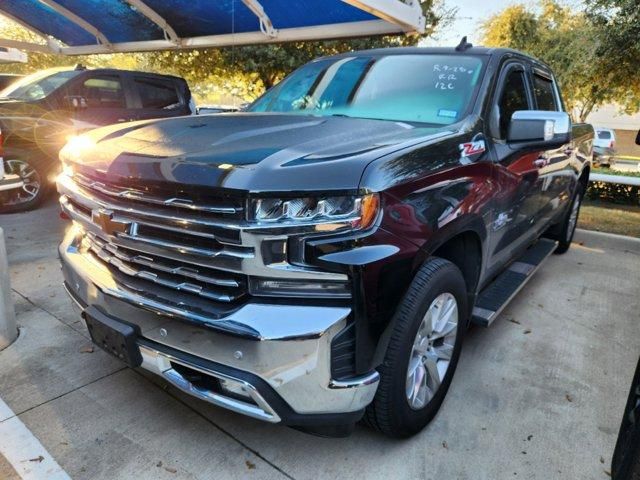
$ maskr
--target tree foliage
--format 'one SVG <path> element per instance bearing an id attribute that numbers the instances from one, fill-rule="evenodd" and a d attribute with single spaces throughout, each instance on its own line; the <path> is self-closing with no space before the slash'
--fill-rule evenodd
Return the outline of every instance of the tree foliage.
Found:
<path id="1" fill-rule="evenodd" d="M 620 78 L 607 68 L 605 59 L 598 51 L 599 40 L 604 33 L 591 16 L 562 5 L 553 0 L 543 0 L 535 7 L 516 5 L 508 7 L 483 23 L 483 43 L 488 46 L 515 48 L 540 59 L 552 67 L 562 90 L 567 109 L 578 121 L 584 121 L 594 108 L 607 103 L 616 102 L 630 112 L 638 109 L 638 95 L 630 95 L 621 78 L 626 80 L 631 76 L 630 72 Z"/>
<path id="2" fill-rule="evenodd" d="M 620 103 L 626 107 L 627 113 L 632 113 L 640 110 L 640 57 L 640 2 L 636 0 L 587 0 L 589 18 L 597 26 L 600 33 L 596 53 L 601 59 L 601 70 L 611 77 L 611 81 L 618 84 L 618 89 L 624 98 Z"/>

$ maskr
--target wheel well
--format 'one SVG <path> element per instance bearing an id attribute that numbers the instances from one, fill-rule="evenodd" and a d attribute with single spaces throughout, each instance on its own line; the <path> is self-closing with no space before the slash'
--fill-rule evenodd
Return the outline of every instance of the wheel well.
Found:
<path id="1" fill-rule="evenodd" d="M 479 237 L 475 232 L 468 231 L 457 235 L 448 240 L 437 248 L 431 255 L 445 259 L 455 264 L 461 271 L 466 282 L 469 295 L 474 296 L 478 282 L 482 263 L 482 258 L 481 241 Z"/>

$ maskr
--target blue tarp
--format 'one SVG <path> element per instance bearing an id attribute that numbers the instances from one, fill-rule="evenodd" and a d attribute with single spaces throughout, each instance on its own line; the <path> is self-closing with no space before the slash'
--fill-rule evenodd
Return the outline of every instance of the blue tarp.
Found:
<path id="1" fill-rule="evenodd" d="M 184 38 L 211 35 L 260 31 L 259 21 L 241 0 L 144 0 L 145 4 L 163 17 L 179 36 Z M 112 43 L 132 42 L 165 39 L 161 29 L 124 0 L 56 0 L 57 4 L 70 11 L 96 28 Z M 373 20 L 378 18 L 339 0 L 259 0 L 276 29 L 282 29 Z M 40 31 L 53 37 L 70 46 L 96 45 L 96 39 L 78 25 L 38 0 L 0 0 L 0 10 L 5 12 Z"/>

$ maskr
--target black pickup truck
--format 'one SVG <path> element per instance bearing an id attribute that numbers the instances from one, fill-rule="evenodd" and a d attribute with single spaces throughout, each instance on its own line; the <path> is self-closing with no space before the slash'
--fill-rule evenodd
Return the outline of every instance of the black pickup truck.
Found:
<path id="1" fill-rule="evenodd" d="M 593 130 L 589 125 L 572 125 L 551 70 L 545 64 L 514 50 L 479 48 L 464 44 L 456 48 L 408 48 L 365 51 L 318 59 L 298 69 L 242 113 L 132 123 L 95 130 L 61 150 L 64 172 L 58 181 L 62 211 L 74 221 L 59 249 L 66 287 L 88 325 L 93 341 L 131 365 L 157 373 L 173 385 L 203 400 L 252 417 L 326 435 L 347 434 L 360 419 L 389 436 L 404 437 L 418 432 L 435 416 L 451 383 L 467 328 L 472 323 L 488 326 L 550 253 L 564 253 L 570 246 L 591 165 Z"/>
<path id="2" fill-rule="evenodd" d="M 4 150 L 4 168 L 7 175 L 20 177 L 21 183 L 15 188 L 0 189 L 0 213 L 19 212 L 37 207 L 54 184 L 53 179 L 59 170 L 58 153 L 69 138 L 93 128 L 119 122 L 180 116 L 195 113 L 195 108 L 188 85 L 184 79 L 178 77 L 141 72 L 112 69 L 87 69 L 80 65 L 74 68 L 63 68 L 44 70 L 16 80 L 0 93 L 0 126 Z"/>

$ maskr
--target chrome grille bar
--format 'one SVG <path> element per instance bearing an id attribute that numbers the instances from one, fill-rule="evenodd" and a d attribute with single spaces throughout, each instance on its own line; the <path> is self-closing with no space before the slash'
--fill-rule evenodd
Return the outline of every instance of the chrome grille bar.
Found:
<path id="1" fill-rule="evenodd" d="M 123 261 L 136 264 L 166 273 L 191 278 L 197 281 L 219 286 L 235 288 L 240 287 L 240 283 L 236 280 L 232 278 L 227 278 L 201 273 L 201 270 L 183 265 L 175 266 L 171 266 L 170 261 L 162 258 L 154 258 L 150 256 L 132 253 L 128 249 L 124 249 L 113 244 L 107 243 L 92 233 L 86 233 L 92 242 L 98 244 L 101 248 L 105 249 L 113 255 Z"/>
<path id="2" fill-rule="evenodd" d="M 83 187 L 111 197 L 129 200 L 156 205 L 170 207 L 177 207 L 193 211 L 225 215 L 231 215 L 243 212 L 243 207 L 221 206 L 201 204 L 195 204 L 191 199 L 172 197 L 174 198 L 162 199 L 141 190 L 130 188 L 113 186 L 90 178 L 80 173 L 74 175 L 75 182 Z"/>
<path id="3" fill-rule="evenodd" d="M 211 285 L 203 284 L 197 284 L 179 279 L 180 274 L 166 274 L 161 271 L 158 273 L 148 270 L 137 268 L 135 263 L 126 254 L 114 254 L 103 241 L 98 239 L 95 235 L 87 234 L 85 237 L 85 242 L 87 247 L 96 257 L 109 266 L 114 267 L 123 274 L 140 279 L 143 279 L 178 291 L 191 293 L 207 299 L 223 302 L 231 302 L 238 299 L 245 293 L 245 289 L 237 288 L 241 285 L 234 281 L 236 288 L 226 288 L 226 292 L 218 290 L 212 289 Z M 151 268 L 154 268 L 153 259 L 150 263 Z"/>

